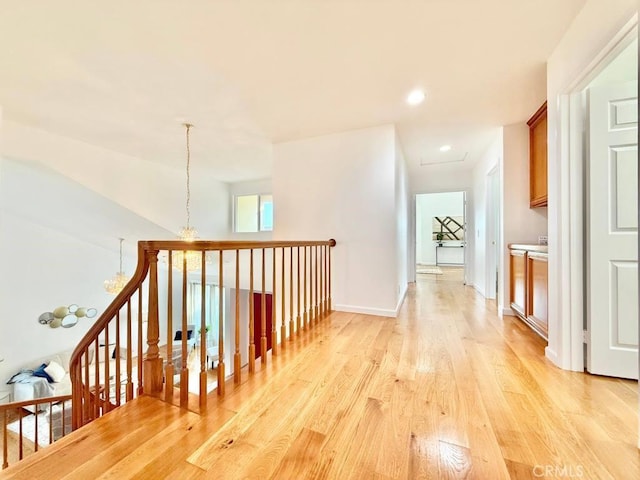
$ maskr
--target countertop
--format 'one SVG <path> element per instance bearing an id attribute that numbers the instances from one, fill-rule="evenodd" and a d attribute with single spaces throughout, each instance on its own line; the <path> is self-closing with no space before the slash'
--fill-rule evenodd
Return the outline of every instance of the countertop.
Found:
<path id="1" fill-rule="evenodd" d="M 524 250 L 533 252 L 544 253 L 548 253 L 548 245 L 528 244 L 524 244 L 512 243 L 508 245 L 508 249 L 515 250 Z"/>

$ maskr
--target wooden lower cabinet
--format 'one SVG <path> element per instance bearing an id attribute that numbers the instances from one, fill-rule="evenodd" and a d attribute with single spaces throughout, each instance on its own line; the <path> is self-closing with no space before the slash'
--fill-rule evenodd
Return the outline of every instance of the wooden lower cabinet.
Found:
<path id="1" fill-rule="evenodd" d="M 526 304 L 526 264 L 527 252 L 523 250 L 510 250 L 510 270 L 511 274 L 510 283 L 510 305 L 512 310 L 521 316 L 525 316 Z"/>
<path id="2" fill-rule="evenodd" d="M 548 339 L 548 254 L 520 249 L 510 249 L 510 304 L 512 311 L 528 324 L 531 328 L 544 338 Z"/>
<path id="3" fill-rule="evenodd" d="M 548 316 L 547 312 L 548 298 L 548 265 L 547 254 L 542 254 L 530 251 L 527 255 L 527 299 L 526 318 L 529 324 L 541 334 L 546 339 L 548 335 Z"/>

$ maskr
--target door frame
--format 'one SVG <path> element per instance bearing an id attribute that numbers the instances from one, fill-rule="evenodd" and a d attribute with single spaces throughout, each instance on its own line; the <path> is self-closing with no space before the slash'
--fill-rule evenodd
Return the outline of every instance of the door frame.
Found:
<path id="1" fill-rule="evenodd" d="M 500 172 L 499 165 L 495 165 L 486 175 L 486 215 L 485 249 L 488 253 L 485 269 L 485 299 L 496 299 L 496 305 L 499 309 L 500 301 L 501 280 L 500 282 L 501 256 L 498 252 L 502 251 L 500 238 L 501 226 L 500 203 Z"/>
<path id="2" fill-rule="evenodd" d="M 420 195 L 425 195 L 445 193 L 463 193 L 464 240 L 463 263 L 463 285 L 469 284 L 468 279 L 468 265 L 470 260 L 468 230 L 468 221 L 469 219 L 467 210 L 469 207 L 469 196 L 468 189 L 464 188 L 458 189 L 450 189 L 430 191 L 421 191 L 412 194 L 411 211 L 410 215 L 409 227 L 410 241 L 413 247 L 409 249 L 409 268 L 408 275 L 409 281 L 416 282 L 417 246 L 417 217 L 418 213 L 417 204 L 417 197 Z"/>
<path id="3" fill-rule="evenodd" d="M 561 230 L 569 233 L 557 239 L 558 247 L 561 252 L 564 275 L 557 280 L 558 286 L 568 292 L 557 313 L 559 318 L 569 318 L 568 322 L 558 322 L 558 331 L 548 333 L 559 338 L 558 352 L 552 352 L 548 346 L 545 354 L 564 368 L 577 371 L 584 371 L 586 363 L 583 333 L 586 326 L 585 306 L 586 298 L 586 276 L 585 219 L 587 214 L 585 188 L 584 184 L 586 171 L 583 141 L 583 131 L 585 123 L 584 91 L 590 82 L 623 50 L 638 36 L 638 15 L 636 15 L 617 33 L 557 99 L 558 117 L 558 135 L 562 156 L 568 159 L 568 164 L 562 168 L 566 174 L 559 179 L 563 193 L 559 199 L 560 206 L 559 210 L 562 224 Z"/>

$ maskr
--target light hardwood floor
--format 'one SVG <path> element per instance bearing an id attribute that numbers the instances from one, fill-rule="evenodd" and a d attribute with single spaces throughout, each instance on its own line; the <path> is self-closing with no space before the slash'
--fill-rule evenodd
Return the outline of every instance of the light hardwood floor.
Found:
<path id="1" fill-rule="evenodd" d="M 544 342 L 516 318 L 497 318 L 494 304 L 462 284 L 460 269 L 443 269 L 444 275 L 421 275 L 410 289 L 399 319 L 335 313 L 293 345 L 239 387 L 229 384 L 224 400 L 211 396 L 206 417 L 144 397 L 124 406 L 0 474 L 0 479 L 112 478 L 315 479 L 421 479 L 467 478 L 480 480 L 534 478 L 640 479 L 637 383 L 558 370 L 543 357 Z"/>

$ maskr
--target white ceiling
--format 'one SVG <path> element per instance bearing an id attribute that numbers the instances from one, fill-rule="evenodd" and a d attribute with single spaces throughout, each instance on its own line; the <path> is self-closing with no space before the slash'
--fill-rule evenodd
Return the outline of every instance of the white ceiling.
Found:
<path id="1" fill-rule="evenodd" d="M 0 103 L 7 118 L 116 151 L 184 168 L 184 137 L 180 118 L 196 124 L 192 134 L 192 161 L 206 163 L 216 179 L 231 182 L 271 176 L 271 143 L 395 122 L 412 173 L 425 168 L 419 164 L 466 157 L 459 168 L 469 168 L 488 145 L 496 127 L 528 119 L 545 97 L 545 61 L 586 0 L 246 0 L 210 1 L 146 0 L 101 2 L 1 1 L 0 25 Z M 422 105 L 411 108 L 403 100 L 414 87 L 423 87 L 428 97 Z M 442 155 L 437 148 L 444 143 L 452 144 L 452 151 Z"/>

